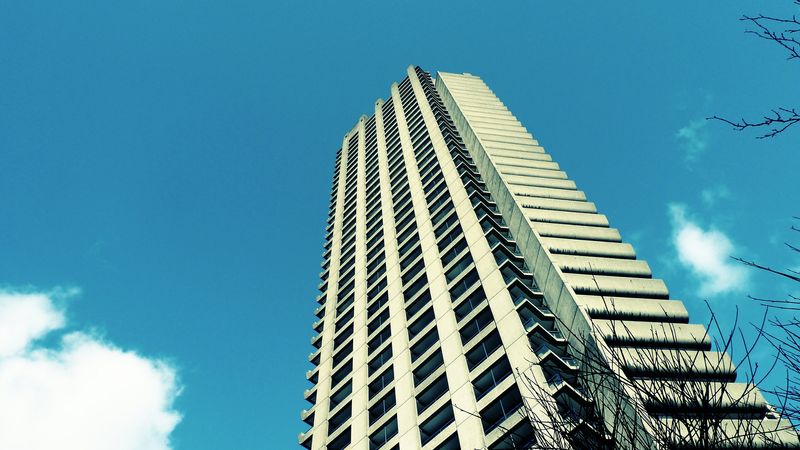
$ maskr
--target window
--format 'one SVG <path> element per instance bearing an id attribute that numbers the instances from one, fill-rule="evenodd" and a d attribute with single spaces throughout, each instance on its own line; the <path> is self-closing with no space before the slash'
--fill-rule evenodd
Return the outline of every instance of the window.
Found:
<path id="1" fill-rule="evenodd" d="M 494 214 L 494 213 L 493 209 L 491 209 L 483 205 L 478 205 L 478 206 L 474 208 L 476 215 L 479 219 L 479 220 L 483 218 L 484 215 L 488 215 L 490 216 Z"/>
<path id="2" fill-rule="evenodd" d="M 417 406 L 417 413 L 420 414 L 439 399 L 442 395 L 448 391 L 448 382 L 447 384 L 446 374 L 443 374 L 420 394 L 416 396 Z"/>
<path id="3" fill-rule="evenodd" d="M 454 309 L 457 320 L 460 321 L 472 312 L 477 307 L 485 302 L 486 297 L 482 287 L 479 287 L 458 304 Z"/>
<path id="4" fill-rule="evenodd" d="M 354 261 L 355 255 L 355 247 L 352 247 L 344 251 L 340 259 L 343 261 L 341 265 L 340 270 L 346 269 L 352 266 Z"/>
<path id="5" fill-rule="evenodd" d="M 340 300 L 346 297 L 353 290 L 354 286 L 354 280 L 347 285 L 342 289 L 339 291 L 338 298 Z"/>
<path id="6" fill-rule="evenodd" d="M 408 327 L 409 340 L 411 340 L 431 323 L 432 323 L 435 317 L 433 308 L 431 307 L 416 320 L 410 325 Z"/>
<path id="7" fill-rule="evenodd" d="M 450 206 L 442 209 L 435 214 L 431 219 L 434 225 L 438 224 L 442 219 L 451 214 L 451 213 L 455 215 L 453 207 L 451 202 Z M 436 232 L 437 236 L 442 233 Z M 438 231 L 441 228 L 437 228 Z"/>
<path id="8" fill-rule="evenodd" d="M 467 248 L 467 244 L 465 239 L 461 239 L 458 243 L 451 247 L 446 253 L 441 256 L 441 259 L 443 267 L 447 266 L 459 255 Z"/>
<path id="9" fill-rule="evenodd" d="M 344 400 L 352 393 L 352 381 L 349 381 L 338 390 L 333 393 L 330 398 L 330 404 L 329 408 L 332 410 L 337 406 Z"/>
<path id="10" fill-rule="evenodd" d="M 412 363 L 414 362 L 434 345 L 438 342 L 438 335 L 435 327 L 424 336 L 415 344 L 411 346 L 410 351 L 411 355 Z"/>
<path id="11" fill-rule="evenodd" d="M 396 223 L 396 230 L 401 230 L 403 229 L 410 223 L 414 220 L 414 214 L 409 214 L 400 221 L 400 222 Z"/>
<path id="12" fill-rule="evenodd" d="M 349 268 L 348 272 L 346 274 L 342 275 L 339 281 L 339 285 L 341 286 L 345 286 L 353 277 L 355 273 L 355 267 L 351 267 L 353 268 Z"/>
<path id="13" fill-rule="evenodd" d="M 339 304 L 336 309 L 337 313 L 337 317 L 338 316 L 354 302 L 354 294 L 353 294 L 344 301 Z"/>
<path id="14" fill-rule="evenodd" d="M 321 333 L 324 329 L 324 320 L 321 319 L 312 326 L 314 330 L 318 333 Z"/>
<path id="15" fill-rule="evenodd" d="M 421 259 L 409 269 L 402 275 L 402 281 L 404 286 L 408 284 L 414 277 L 424 269 L 425 265 L 424 259 Z"/>
<path id="16" fill-rule="evenodd" d="M 346 363 L 339 369 L 333 373 L 332 378 L 332 387 L 335 386 L 347 377 L 352 371 L 352 359 Z"/>
<path id="17" fill-rule="evenodd" d="M 418 366 L 413 372 L 415 386 L 418 386 L 424 382 L 430 375 L 443 365 L 443 359 L 441 351 L 437 349 L 434 354 Z"/>
<path id="18" fill-rule="evenodd" d="M 301 445 L 305 448 L 309 450 L 313 449 L 312 448 L 312 443 L 313 435 L 309 432 L 312 430 L 309 430 L 306 435 L 303 442 L 301 442 Z"/>
<path id="19" fill-rule="evenodd" d="M 416 246 L 413 251 L 407 255 L 401 260 L 400 265 L 402 270 L 406 269 L 416 258 L 422 254 L 421 250 L 421 246 Z"/>
<path id="20" fill-rule="evenodd" d="M 424 191 L 428 192 L 431 186 L 435 185 L 439 180 L 443 179 L 441 172 L 437 173 L 435 172 L 431 172 L 421 179 L 421 183 L 424 187 Z M 436 176 L 436 180 L 431 182 L 431 181 Z"/>
<path id="21" fill-rule="evenodd" d="M 430 192 L 426 195 L 426 198 L 429 204 L 438 194 L 447 190 L 447 186 L 445 182 L 441 182 Z"/>
<path id="22" fill-rule="evenodd" d="M 334 340 L 334 348 L 338 348 L 338 346 L 344 342 L 352 335 L 353 331 L 353 327 L 352 322 L 348 327 L 337 334 Z"/>
<path id="23" fill-rule="evenodd" d="M 461 448 L 460 442 L 459 442 L 457 433 L 453 433 L 450 437 L 446 439 L 443 443 L 436 447 L 434 450 L 460 450 Z M 525 447 L 516 447 L 521 449 L 528 448 L 527 446 Z M 512 445 L 506 448 L 514 448 Z"/>
<path id="24" fill-rule="evenodd" d="M 333 356 L 333 367 L 337 367 L 343 360 L 352 354 L 353 345 L 351 340 L 347 344 Z"/>
<path id="25" fill-rule="evenodd" d="M 428 284 L 427 276 L 423 272 L 423 275 L 418 278 L 412 285 L 405 289 L 403 294 L 405 301 L 408 301 L 414 297 L 420 290 Z"/>
<path id="26" fill-rule="evenodd" d="M 327 450 L 344 450 L 351 442 L 351 434 L 349 426 L 345 431 L 327 445 Z"/>
<path id="27" fill-rule="evenodd" d="M 536 433 L 531 425 L 530 421 L 523 421 L 518 425 L 507 432 L 488 449 L 491 450 L 505 450 L 513 448 L 526 449 L 533 448 L 536 441 Z M 590 448 L 595 447 L 588 442 L 584 442 L 585 448 Z M 602 445 L 598 445 L 597 448 L 602 448 Z"/>
<path id="28" fill-rule="evenodd" d="M 368 342 L 368 347 L 370 352 L 374 351 L 381 346 L 384 342 L 388 341 L 391 336 L 391 329 L 388 324 L 384 329 Z"/>
<path id="29" fill-rule="evenodd" d="M 384 277 L 375 286 L 371 288 L 367 295 L 368 301 L 371 301 L 379 295 L 387 285 L 386 277 Z"/>
<path id="30" fill-rule="evenodd" d="M 369 410 L 369 424 L 372 425 L 391 409 L 395 406 L 396 400 L 394 390 L 390 390 L 386 395 L 375 403 Z"/>
<path id="31" fill-rule="evenodd" d="M 382 295 L 369 304 L 367 310 L 368 316 L 372 316 L 379 309 L 388 302 L 388 293 L 384 292 Z"/>
<path id="32" fill-rule="evenodd" d="M 454 421 L 454 416 L 451 404 L 449 402 L 433 414 L 424 422 L 419 426 L 420 432 L 420 436 L 422 445 L 426 444 L 435 437 L 445 428 Z"/>
<path id="33" fill-rule="evenodd" d="M 370 383 L 368 387 L 370 395 L 370 398 L 381 391 L 387 386 L 394 380 L 393 373 L 393 367 L 390 366 L 374 380 Z"/>
<path id="34" fill-rule="evenodd" d="M 367 260 L 369 261 L 377 255 L 382 252 L 383 248 L 383 243 L 384 242 L 380 241 L 380 245 L 370 250 L 369 251 L 367 255 Z"/>
<path id="35" fill-rule="evenodd" d="M 367 248 L 373 248 L 377 242 L 378 243 L 383 237 L 383 233 L 381 232 L 374 236 L 367 244 Z"/>
<path id="36" fill-rule="evenodd" d="M 379 369 L 387 362 L 391 360 L 392 356 L 392 349 L 390 344 L 387 348 L 380 353 L 368 363 L 369 369 L 368 371 L 370 376 L 374 373 Z"/>
<path id="37" fill-rule="evenodd" d="M 468 252 L 467 254 L 445 273 L 447 282 L 449 283 L 456 279 L 473 261 L 471 256 Z"/>
<path id="38" fill-rule="evenodd" d="M 460 225 L 455 227 L 448 233 L 443 237 L 441 239 L 438 244 L 438 247 L 440 251 L 444 250 L 446 248 L 453 242 L 462 236 L 463 232 Z"/>
<path id="39" fill-rule="evenodd" d="M 400 158 L 395 161 L 392 164 L 388 169 L 390 173 L 390 177 L 393 179 L 405 172 L 405 168 L 403 164 L 403 160 L 404 159 Z"/>
<path id="40" fill-rule="evenodd" d="M 438 213 L 441 208 L 446 210 L 452 208 L 452 202 L 449 195 L 445 192 L 441 193 L 437 199 L 429 203 L 429 211 L 431 214 Z"/>
<path id="41" fill-rule="evenodd" d="M 403 197 L 399 200 L 394 203 L 395 209 L 395 217 L 401 217 L 401 215 L 407 213 L 413 208 L 411 200 L 411 196 L 410 191 L 403 191 Z"/>
<path id="42" fill-rule="evenodd" d="M 415 224 L 413 224 L 407 228 L 402 234 L 397 237 L 397 242 L 400 243 L 404 243 L 412 234 L 416 234 L 417 229 Z"/>
<path id="43" fill-rule="evenodd" d="M 340 329 L 352 319 L 354 315 L 354 309 L 350 309 L 347 313 L 337 320 L 335 326 L 335 330 L 337 331 Z"/>
<path id="44" fill-rule="evenodd" d="M 367 198 L 367 203 L 371 205 L 365 215 L 367 224 L 373 224 L 366 235 L 372 237 L 375 232 L 380 231 L 380 225 L 382 223 L 381 210 L 381 205 L 379 195 L 378 187 L 377 184 L 374 191 L 375 197 L 372 199 Z"/>
<path id="45" fill-rule="evenodd" d="M 451 300 L 455 301 L 477 282 L 479 281 L 479 276 L 477 271 L 474 267 L 469 273 L 453 286 L 450 289 Z"/>
<path id="46" fill-rule="evenodd" d="M 372 286 L 379 278 L 380 277 L 384 275 L 386 271 L 386 269 L 385 265 L 381 265 L 376 272 L 371 274 L 367 280 L 367 282 L 368 286 Z"/>
<path id="47" fill-rule="evenodd" d="M 430 192 L 431 188 L 435 186 L 445 178 L 443 176 L 440 172 L 439 174 L 433 173 L 429 173 L 427 176 L 421 179 L 421 183 L 425 192 Z M 436 179 L 431 182 L 434 178 Z"/>
<path id="48" fill-rule="evenodd" d="M 504 356 L 491 367 L 475 378 L 473 385 L 476 397 L 479 400 L 489 392 L 503 380 L 512 374 L 512 369 L 506 357 Z"/>
<path id="49" fill-rule="evenodd" d="M 415 315 L 419 311 L 424 307 L 431 301 L 431 297 L 430 292 L 426 290 L 424 294 L 420 295 L 413 303 L 406 307 L 406 314 L 408 320 Z"/>
<path id="50" fill-rule="evenodd" d="M 499 335 L 496 330 L 495 330 L 486 337 L 473 348 L 466 353 L 467 364 L 470 371 L 472 370 L 492 354 L 495 350 L 501 346 L 502 342 Z"/>
<path id="51" fill-rule="evenodd" d="M 431 170 L 434 170 L 438 172 L 442 170 L 435 170 L 439 168 L 435 156 L 428 161 L 424 161 L 421 163 L 425 166 L 420 168 L 420 176 L 423 177 L 427 176 Z M 434 156 L 436 155 L 431 155 Z"/>
<path id="52" fill-rule="evenodd" d="M 400 247 L 398 252 L 401 257 L 404 257 L 414 246 L 418 244 L 419 240 L 418 234 L 414 234 L 411 239 Z"/>
<path id="53" fill-rule="evenodd" d="M 468 342 L 482 331 L 486 327 L 493 322 L 493 317 L 490 308 L 487 307 L 461 328 L 460 333 L 463 345 L 467 345 Z"/>
<path id="54" fill-rule="evenodd" d="M 369 437 L 370 444 L 369 446 L 370 450 L 376 450 L 380 448 L 396 435 L 398 430 L 396 415 Z"/>
<path id="55" fill-rule="evenodd" d="M 485 434 L 488 434 L 519 409 L 523 404 L 521 396 L 518 390 L 514 386 L 504 393 L 496 400 L 491 403 L 485 408 L 480 413 Z"/>
<path id="56" fill-rule="evenodd" d="M 389 319 L 389 308 L 386 308 L 374 319 L 368 324 L 368 330 L 369 334 L 374 332 Z"/>
<path id="57" fill-rule="evenodd" d="M 380 255 L 382 256 L 371 261 L 367 267 L 367 271 L 368 273 L 372 273 L 385 259 L 384 255 Z"/>
<path id="58" fill-rule="evenodd" d="M 352 409 L 351 404 L 347 404 L 347 405 L 329 419 L 329 424 L 328 433 L 331 434 L 344 424 L 351 417 Z"/>

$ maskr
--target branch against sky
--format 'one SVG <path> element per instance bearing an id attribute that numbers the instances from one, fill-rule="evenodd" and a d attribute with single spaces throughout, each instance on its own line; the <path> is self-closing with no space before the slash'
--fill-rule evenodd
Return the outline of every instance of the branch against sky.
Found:
<path id="1" fill-rule="evenodd" d="M 791 314 L 789 318 L 777 314 L 771 319 L 764 335 L 771 345 L 776 349 L 778 357 L 786 372 L 786 383 L 769 391 L 780 401 L 779 408 L 785 416 L 796 424 L 800 424 L 800 388 L 798 384 L 800 380 L 800 318 L 797 314 L 800 309 L 800 296 L 789 293 L 786 298 L 778 299 L 770 299 L 751 297 L 769 308 Z M 800 270 L 790 268 L 782 269 L 775 269 L 757 262 L 734 257 L 738 261 L 749 267 L 771 274 L 794 283 L 800 283 Z M 800 254 L 800 247 L 794 243 L 785 242 L 786 247 L 793 253 Z M 792 225 L 791 230 L 800 233 L 800 228 Z"/>
<path id="2" fill-rule="evenodd" d="M 730 125 L 737 131 L 743 131 L 750 128 L 768 128 L 771 130 L 757 137 L 759 139 L 771 138 L 783 132 L 800 121 L 800 115 L 795 108 L 782 108 L 773 109 L 770 114 L 765 115 L 756 121 L 751 122 L 744 118 L 733 120 L 717 116 L 711 116 L 708 119 L 721 121 Z"/>
<path id="3" fill-rule="evenodd" d="M 749 28 L 744 32 L 768 41 L 779 47 L 788 54 L 787 59 L 791 61 L 800 61 L 800 21 L 795 14 L 790 17 L 781 17 L 759 14 L 754 16 L 744 15 L 739 19 L 748 23 Z M 759 119 L 749 120 L 744 118 L 738 119 L 732 119 L 715 115 L 707 118 L 709 120 L 716 120 L 726 123 L 738 131 L 743 131 L 749 129 L 759 129 L 764 133 L 756 137 L 759 139 L 772 138 L 800 122 L 800 114 L 796 107 L 783 106 L 773 108 Z M 794 0 L 795 5 L 800 6 L 800 0 Z"/>

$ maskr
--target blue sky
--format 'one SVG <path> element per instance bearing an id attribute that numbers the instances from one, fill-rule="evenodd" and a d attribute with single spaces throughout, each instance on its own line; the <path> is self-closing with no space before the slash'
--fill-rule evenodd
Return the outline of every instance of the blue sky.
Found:
<path id="1" fill-rule="evenodd" d="M 784 296 L 791 287 L 759 273 L 742 273 L 725 258 L 730 253 L 784 267 L 800 266 L 784 248 L 797 207 L 798 130 L 767 141 L 703 119 L 712 114 L 757 116 L 772 107 L 800 104 L 799 67 L 777 49 L 744 34 L 743 13 L 792 11 L 792 6 L 722 2 L 643 3 L 515 2 L 500 5 L 477 2 L 376 3 L 224 2 L 159 0 L 114 4 L 107 2 L 3 2 L 0 7 L 0 281 L 7 298 L 43 295 L 58 308 L 30 338 L 36 345 L 68 352 L 62 337 L 76 332 L 111 354 L 135 354 L 142 372 L 160 379 L 167 410 L 182 418 L 174 429 L 163 424 L 165 437 L 177 449 L 292 448 L 304 426 L 299 419 L 305 374 L 333 158 L 342 136 L 413 63 L 431 71 L 469 72 L 481 76 L 651 265 L 700 322 L 706 320 L 705 299 L 725 318 L 739 305 L 749 320 L 759 314 L 745 295 Z"/>

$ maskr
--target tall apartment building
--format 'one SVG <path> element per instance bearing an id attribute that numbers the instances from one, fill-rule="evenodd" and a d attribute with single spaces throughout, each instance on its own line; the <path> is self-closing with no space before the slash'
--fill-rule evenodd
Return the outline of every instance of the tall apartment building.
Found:
<path id="1" fill-rule="evenodd" d="M 376 101 L 374 115 L 362 117 L 344 139 L 336 155 L 316 323 L 306 397 L 311 406 L 300 415 L 310 427 L 298 440 L 306 449 L 401 449 L 654 448 L 660 442 L 684 437 L 702 447 L 702 428 L 709 415 L 732 447 L 798 446 L 791 424 L 779 418 L 757 389 L 746 383 L 736 383 L 736 368 L 727 354 L 714 350 L 704 326 L 691 324 L 683 302 L 671 299 L 666 287 L 586 197 L 480 79 L 469 74 L 427 73 L 411 66 L 405 79 L 392 85 L 389 99 Z"/>

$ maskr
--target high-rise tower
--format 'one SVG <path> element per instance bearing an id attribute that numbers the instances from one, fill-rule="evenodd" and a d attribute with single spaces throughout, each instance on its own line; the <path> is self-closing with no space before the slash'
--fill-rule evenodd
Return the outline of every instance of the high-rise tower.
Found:
<path id="1" fill-rule="evenodd" d="M 407 78 L 391 87 L 390 99 L 376 101 L 374 116 L 361 118 L 345 138 L 336 155 L 316 323 L 306 397 L 311 405 L 301 416 L 311 428 L 298 438 L 306 449 L 493 449 L 562 448 L 651 448 L 674 441 L 701 443 L 709 422 L 730 446 L 798 445 L 789 422 L 779 419 L 757 389 L 746 383 L 736 383 L 736 369 L 727 354 L 713 350 L 704 326 L 691 324 L 681 301 L 669 299 L 668 290 L 594 206 L 479 78 L 468 74 L 438 73 L 435 80 L 420 68 L 409 68 Z"/>

